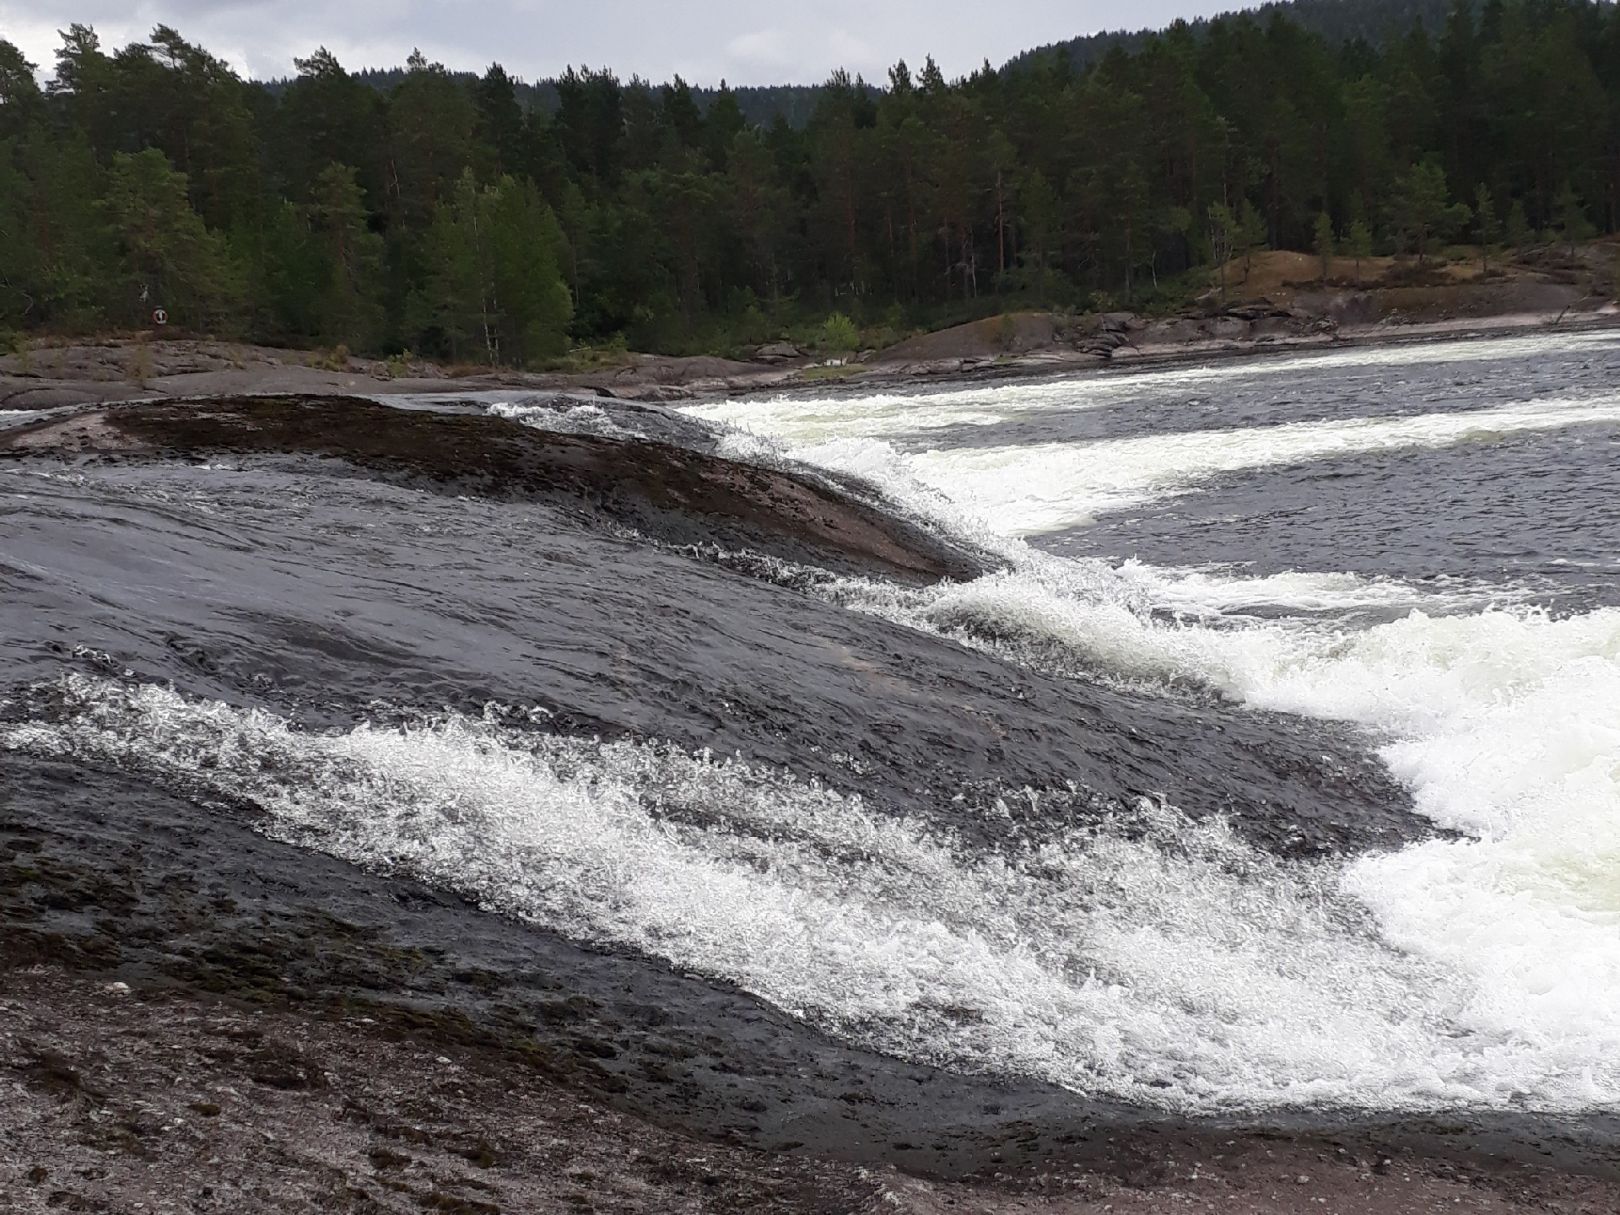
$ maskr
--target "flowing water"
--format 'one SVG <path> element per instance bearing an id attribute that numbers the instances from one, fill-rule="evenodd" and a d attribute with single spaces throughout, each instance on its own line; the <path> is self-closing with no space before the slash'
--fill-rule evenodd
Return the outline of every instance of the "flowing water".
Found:
<path id="1" fill-rule="evenodd" d="M 922 586 L 768 563 L 740 578 L 737 554 L 692 555 L 552 510 L 335 477 L 318 461 L 0 467 L 10 699 L 0 704 L 0 754 L 113 768 L 214 806 L 247 807 L 262 834 L 463 894 L 488 911 L 738 986 L 839 1039 L 904 1059 L 1188 1113 L 1293 1109 L 1605 1111 L 1620 1103 L 1620 506 L 1620 335 L 1607 332 L 1341 352 L 1045 382 L 706 403 L 670 416 L 500 397 L 454 403 L 554 431 L 654 435 L 771 467 L 814 466 L 845 485 L 871 484 L 915 519 L 997 557 L 979 579 Z"/>

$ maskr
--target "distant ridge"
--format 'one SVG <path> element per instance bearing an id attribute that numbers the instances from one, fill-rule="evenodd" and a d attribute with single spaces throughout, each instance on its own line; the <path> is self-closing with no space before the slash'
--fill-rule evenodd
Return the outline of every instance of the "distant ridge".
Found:
<path id="1" fill-rule="evenodd" d="M 1335 44 L 1361 40 L 1376 44 L 1407 32 L 1416 22 L 1431 30 L 1439 28 L 1457 0 L 1277 0 L 1257 7 L 1235 4 L 1225 15 L 1248 11 L 1261 21 L 1281 12 L 1299 25 Z M 767 127 L 780 118 L 791 127 L 801 128 L 807 123 L 822 89 L 820 85 L 733 86 L 729 89 L 748 123 Z M 1166 27 L 1101 32 L 1033 48 L 1009 59 L 1001 71 L 1016 71 L 1059 55 L 1078 71 L 1092 65 L 1116 47 L 1133 52 Z M 518 81 L 517 98 L 527 108 L 553 113 L 559 103 L 554 79 L 546 78 L 536 82 Z M 391 91 L 405 75 L 404 67 L 355 70 L 355 78 L 380 91 Z M 719 88 L 691 86 L 693 98 L 704 112 L 721 93 Z M 1207 30 L 1213 17 L 1186 22 L 1196 36 Z M 655 92 L 663 86 L 633 77 L 625 87 L 643 87 Z M 471 82 L 478 73 L 453 71 L 452 76 Z M 285 80 L 264 82 L 274 92 L 286 84 Z"/>
<path id="2" fill-rule="evenodd" d="M 1442 26 L 1457 0 L 1275 0 L 1257 7 L 1235 4 L 1218 18 L 1248 12 L 1262 23 L 1274 14 L 1282 14 L 1302 28 L 1336 44 L 1362 40 L 1375 45 L 1407 32 L 1417 23 L 1432 31 Z M 1056 55 L 1066 57 L 1073 68 L 1082 69 L 1098 61 L 1115 47 L 1134 52 L 1166 27 L 1107 31 L 1033 48 L 1010 59 L 1002 70 L 1017 70 L 1038 60 Z M 1215 18 L 1200 18 L 1186 22 L 1196 36 L 1205 32 Z M 1464 0 L 1471 7 L 1478 7 L 1477 0 Z"/>

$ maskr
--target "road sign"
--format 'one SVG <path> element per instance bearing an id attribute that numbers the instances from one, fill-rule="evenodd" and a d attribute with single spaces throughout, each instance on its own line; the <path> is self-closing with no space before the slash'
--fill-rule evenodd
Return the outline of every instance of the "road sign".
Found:
<path id="1" fill-rule="evenodd" d="M 168 317 L 165 309 L 160 307 L 154 309 L 151 315 L 153 323 L 158 326 L 163 326 L 167 324 Z"/>

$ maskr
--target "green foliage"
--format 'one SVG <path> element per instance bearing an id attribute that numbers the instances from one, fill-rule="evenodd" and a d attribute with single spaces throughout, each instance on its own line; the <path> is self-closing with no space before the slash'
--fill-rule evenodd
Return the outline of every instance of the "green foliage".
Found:
<path id="1" fill-rule="evenodd" d="M 26 335 L 18 331 L 0 329 L 0 350 L 15 357 L 16 361 L 16 373 L 29 376 L 33 372 L 32 349 Z"/>
<path id="2" fill-rule="evenodd" d="M 1514 248 L 1521 248 L 1531 243 L 1533 235 L 1524 203 L 1521 199 L 1515 199 L 1510 208 L 1505 224 L 1505 239 L 1508 246 Z"/>
<path id="3" fill-rule="evenodd" d="M 1569 246 L 1569 256 L 1574 257 L 1576 244 L 1592 237 L 1596 231 L 1586 213 L 1585 207 L 1578 193 L 1567 182 L 1554 200 L 1554 223 L 1561 238 Z"/>
<path id="4" fill-rule="evenodd" d="M 240 305 L 240 291 L 221 236 L 209 230 L 189 202 L 186 176 L 175 171 L 161 151 L 151 148 L 137 154 L 114 154 L 100 206 L 113 242 L 114 272 L 106 280 L 105 312 L 116 322 L 136 327 L 146 323 L 151 309 L 160 306 L 168 311 L 171 322 L 197 331 L 230 326 Z"/>
<path id="5" fill-rule="evenodd" d="M 827 317 L 821 328 L 817 344 L 820 349 L 833 353 L 847 354 L 855 351 L 860 343 L 860 334 L 858 328 L 850 317 L 842 313 L 833 313 Z"/>
<path id="6" fill-rule="evenodd" d="M 426 282 L 413 301 L 413 315 L 424 338 L 454 359 L 518 365 L 557 357 L 565 352 L 572 305 L 558 265 L 562 236 L 555 219 L 532 183 L 505 177 L 488 186 L 480 186 L 471 170 L 465 170 L 451 197 L 437 207 L 425 241 Z"/>
<path id="7" fill-rule="evenodd" d="M 1362 277 L 1362 263 L 1373 255 L 1373 239 L 1371 229 L 1365 220 L 1359 217 L 1353 221 L 1347 237 L 1347 253 L 1355 260 L 1357 281 L 1359 285 Z"/>
<path id="8" fill-rule="evenodd" d="M 1236 251 L 1238 238 L 1238 223 L 1230 207 L 1223 203 L 1210 203 L 1207 214 L 1207 227 L 1211 259 L 1218 269 L 1221 300 L 1225 300 L 1228 288 L 1228 266 Z"/>
<path id="9" fill-rule="evenodd" d="M 1482 273 L 1489 273 L 1490 252 L 1500 243 L 1503 230 L 1494 197 L 1488 186 L 1482 183 L 1476 188 L 1473 212 L 1474 232 L 1480 248 L 1481 267 Z"/>
<path id="10" fill-rule="evenodd" d="M 1449 203 L 1449 191 L 1443 169 L 1434 161 L 1425 161 L 1412 167 L 1394 183 L 1390 204 L 1390 222 L 1399 244 L 1408 251 L 1418 253 L 1419 266 L 1423 264 L 1433 242 L 1446 239 L 1470 221 L 1471 213 L 1467 206 Z"/>
<path id="11" fill-rule="evenodd" d="M 341 343 L 334 347 L 317 352 L 310 360 L 310 365 L 323 370 L 338 373 L 348 372 L 352 355 L 348 346 Z"/>
<path id="12" fill-rule="evenodd" d="M 1071 62 L 1044 55 L 950 81 L 930 59 L 917 73 L 899 63 L 881 90 L 846 74 L 792 94 L 793 122 L 761 120 L 753 92 L 652 85 L 604 70 L 571 70 L 547 85 L 549 106 L 497 64 L 476 78 L 412 55 L 403 71 L 352 75 L 323 47 L 295 61 L 295 79 L 261 87 L 166 26 L 118 50 L 81 24 L 67 27 L 46 88 L 17 48 L 0 39 L 0 327 L 31 332 L 137 326 L 160 304 L 178 327 L 377 355 L 404 347 L 485 363 L 542 365 L 617 341 L 660 352 L 744 351 L 784 334 L 844 351 L 910 331 L 1029 308 L 1174 308 L 1217 278 L 1223 297 L 1263 247 L 1314 251 L 1327 277 L 1334 249 L 1362 265 L 1376 247 L 1428 257 L 1453 238 L 1518 247 L 1544 231 L 1569 248 L 1620 221 L 1611 182 L 1620 129 L 1620 11 L 1583 0 L 1492 0 L 1415 27 L 1407 16 L 1437 11 L 1443 0 L 1375 0 L 1381 18 L 1353 19 L 1343 4 L 1232 15 L 1112 42 L 1116 50 Z M 834 335 L 824 325 L 832 312 L 848 318 Z M 1357 42 L 1389 24 L 1406 32 Z"/>
<path id="13" fill-rule="evenodd" d="M 333 162 L 316 178 L 307 212 L 310 235 L 320 260 L 319 289 L 313 300 L 315 329 L 320 340 L 363 349 L 374 348 L 383 333 L 384 313 L 380 303 L 384 246 L 382 238 L 369 230 L 367 211 L 354 167 Z"/>
<path id="14" fill-rule="evenodd" d="M 1314 229 L 1313 246 L 1319 261 L 1321 279 L 1325 281 L 1331 273 L 1332 260 L 1336 252 L 1336 239 L 1331 217 L 1325 212 L 1320 212 L 1317 218 Z"/>
<path id="15" fill-rule="evenodd" d="M 1252 255 L 1267 245 L 1265 222 L 1260 213 L 1248 199 L 1244 199 L 1239 209 L 1233 234 L 1237 253 L 1243 258 L 1245 279 L 1252 271 Z"/>

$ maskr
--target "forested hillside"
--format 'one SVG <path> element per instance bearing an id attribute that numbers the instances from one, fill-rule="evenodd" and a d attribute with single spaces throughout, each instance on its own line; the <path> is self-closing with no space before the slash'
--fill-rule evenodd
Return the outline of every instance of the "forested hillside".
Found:
<path id="1" fill-rule="evenodd" d="M 1435 32 L 1442 28 L 1447 17 L 1458 7 L 1457 0 L 1277 0 L 1254 7 L 1254 18 L 1265 22 L 1276 14 L 1335 45 L 1356 40 L 1379 46 L 1408 33 L 1416 25 Z M 1123 29 L 1083 36 L 1032 49 L 1014 58 L 1007 66 L 1012 69 L 1028 66 L 1033 59 L 1055 55 L 1066 58 L 1073 67 L 1082 68 L 1092 65 L 1116 47 L 1137 52 L 1156 34 L 1153 30 Z M 1195 36 L 1204 33 L 1214 22 L 1202 18 L 1188 23 Z M 1481 6 L 1479 0 L 1465 0 L 1465 9 L 1478 14 Z M 1248 7 L 1233 3 L 1232 8 Z"/>
<path id="2" fill-rule="evenodd" d="M 705 105 L 681 82 L 655 89 L 599 71 L 569 73 L 556 82 L 555 107 L 525 105 L 504 69 L 462 79 L 416 55 L 392 85 L 373 87 L 318 50 L 276 88 L 242 80 L 208 52 L 161 26 L 146 43 L 104 48 L 90 28 L 71 26 L 44 85 L 15 47 L 0 41 L 0 329 L 60 333 L 142 326 L 160 305 L 174 326 L 271 342 L 535 365 L 586 342 L 664 351 L 728 350 L 843 315 L 874 336 L 1013 307 L 1167 307 L 1208 283 L 1207 266 L 1260 246 L 1424 254 L 1450 239 L 1495 244 L 1614 231 L 1620 212 L 1620 15 L 1594 0 L 1491 0 L 1377 43 L 1313 32 L 1283 9 L 1176 27 L 1080 68 L 1058 54 L 948 82 L 933 64 L 895 66 L 879 91 L 839 74 L 818 91 L 806 122 L 751 123 L 736 93 L 721 90 Z"/>

